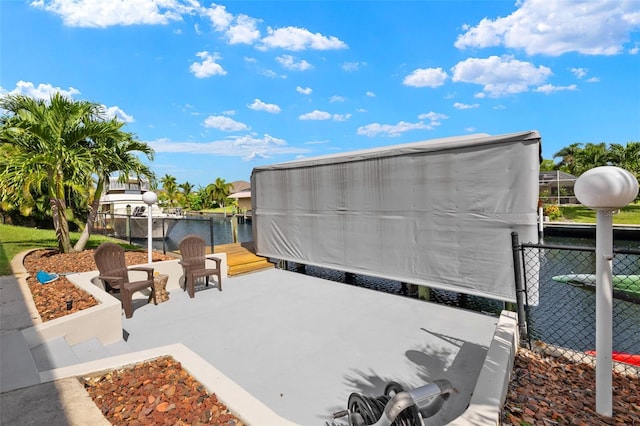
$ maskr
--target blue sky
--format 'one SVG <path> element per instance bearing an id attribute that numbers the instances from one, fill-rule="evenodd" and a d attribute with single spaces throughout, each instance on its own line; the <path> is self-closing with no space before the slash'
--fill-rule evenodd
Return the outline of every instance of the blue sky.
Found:
<path id="1" fill-rule="evenodd" d="M 252 167 L 321 155 L 475 133 L 498 134 L 537 129 L 541 134 L 544 158 L 573 143 L 622 143 L 640 140 L 640 1 L 617 0 L 431 1 L 233 1 L 214 3 L 191 0 L 3 0 L 0 4 L 0 93 L 18 93 L 47 98 L 54 91 L 104 105 L 110 115 L 127 122 L 125 129 L 153 147 L 157 155 L 151 167 L 159 177 L 170 174 L 182 182 L 205 186 L 219 177 L 229 181 L 250 179 Z"/>

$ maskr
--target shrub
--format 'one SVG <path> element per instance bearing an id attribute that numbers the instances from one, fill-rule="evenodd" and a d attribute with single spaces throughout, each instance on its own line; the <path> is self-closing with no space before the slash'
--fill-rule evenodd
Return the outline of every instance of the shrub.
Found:
<path id="1" fill-rule="evenodd" d="M 550 220 L 554 220 L 558 219 L 562 217 L 562 213 L 558 205 L 546 205 L 544 208 L 544 215 L 549 217 Z"/>

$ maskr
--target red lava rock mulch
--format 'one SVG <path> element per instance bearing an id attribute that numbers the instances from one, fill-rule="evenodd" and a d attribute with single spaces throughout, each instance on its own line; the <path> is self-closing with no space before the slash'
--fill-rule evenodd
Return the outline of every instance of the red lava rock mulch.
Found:
<path id="1" fill-rule="evenodd" d="M 51 273 L 85 272 L 97 270 L 93 257 L 94 250 L 85 250 L 81 252 L 68 254 L 60 253 L 56 250 L 36 250 L 25 257 L 24 265 L 30 276 L 26 279 L 31 292 L 37 309 L 44 322 L 86 309 L 97 304 L 96 300 L 88 293 L 69 282 L 65 276 L 61 276 L 58 280 L 45 284 L 39 283 L 36 278 L 37 271 L 42 270 Z M 148 260 L 146 251 L 125 251 L 125 257 L 128 265 L 143 264 Z M 153 261 L 171 260 L 175 258 L 155 251 L 152 255 Z M 67 306 L 67 300 L 72 300 L 72 307 L 68 311 Z"/>
<path id="2" fill-rule="evenodd" d="M 613 373 L 613 417 L 609 418 L 595 413 L 595 368 L 585 363 L 574 363 L 563 358 L 546 356 L 524 349 L 520 349 L 516 358 L 505 405 L 503 411 L 503 424 L 523 426 L 530 425 L 640 425 L 640 377 L 636 375 Z"/>
<path id="3" fill-rule="evenodd" d="M 182 368 L 180 363 L 168 356 L 137 364 L 133 366 L 88 376 L 82 377 L 81 382 L 108 421 L 116 425 L 201 425 L 208 424 L 240 426 L 244 424 L 222 403 L 217 398 L 215 394 L 208 394 L 205 388 Z"/>

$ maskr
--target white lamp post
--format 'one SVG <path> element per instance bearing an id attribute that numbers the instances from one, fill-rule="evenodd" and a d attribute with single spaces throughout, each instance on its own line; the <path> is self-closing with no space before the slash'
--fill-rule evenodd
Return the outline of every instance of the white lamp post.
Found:
<path id="1" fill-rule="evenodd" d="M 149 206 L 148 216 L 148 229 L 147 233 L 148 237 L 148 263 L 151 264 L 152 262 L 152 207 L 157 201 L 157 196 L 155 192 L 151 191 L 146 191 L 142 196 L 143 201 Z"/>
<path id="2" fill-rule="evenodd" d="M 613 240 L 612 223 L 612 215 L 619 209 L 629 204 L 638 194 L 638 182 L 633 174 L 621 168 L 612 166 L 601 166 L 587 171 L 578 178 L 575 184 L 574 191 L 577 198 L 581 203 L 597 212 L 596 235 L 596 409 L 597 413 L 606 416 L 612 416 L 612 300 L 613 296 L 612 277 Z"/>

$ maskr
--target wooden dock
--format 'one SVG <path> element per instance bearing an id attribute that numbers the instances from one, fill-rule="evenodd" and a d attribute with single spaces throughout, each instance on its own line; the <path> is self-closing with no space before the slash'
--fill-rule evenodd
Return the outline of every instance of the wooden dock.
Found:
<path id="1" fill-rule="evenodd" d="M 227 253 L 228 275 L 232 276 L 249 273 L 272 268 L 275 267 L 273 263 L 269 262 L 267 258 L 257 256 L 252 242 L 246 243 L 234 243 L 214 246 L 214 253 Z"/>

